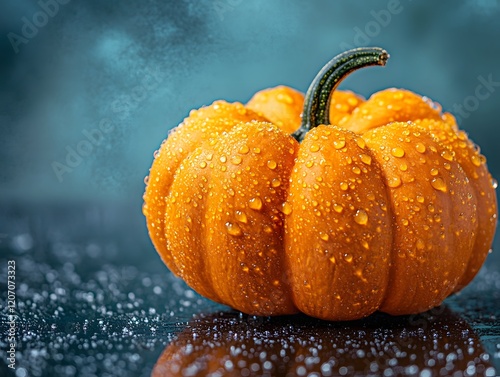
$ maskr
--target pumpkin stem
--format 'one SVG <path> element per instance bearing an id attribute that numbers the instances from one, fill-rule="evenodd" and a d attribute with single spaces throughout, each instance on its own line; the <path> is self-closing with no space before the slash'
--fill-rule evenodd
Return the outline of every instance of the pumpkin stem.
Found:
<path id="1" fill-rule="evenodd" d="M 350 50 L 340 54 L 335 57 L 326 64 L 315 77 L 307 91 L 304 104 L 301 127 L 292 135 L 298 142 L 302 141 L 308 131 L 313 128 L 321 124 L 329 124 L 329 111 L 331 95 L 343 79 L 347 77 L 350 73 L 358 69 L 368 66 L 378 65 L 383 66 L 385 65 L 389 55 L 384 49 L 376 47 L 363 47 Z"/>

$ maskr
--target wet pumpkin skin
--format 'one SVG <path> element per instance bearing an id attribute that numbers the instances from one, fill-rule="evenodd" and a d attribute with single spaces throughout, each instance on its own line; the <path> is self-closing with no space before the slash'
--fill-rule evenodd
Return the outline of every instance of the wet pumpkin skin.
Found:
<path id="1" fill-rule="evenodd" d="M 496 195 L 485 161 L 463 131 L 459 131 L 452 117 L 430 101 L 406 90 L 390 89 L 376 93 L 367 102 L 353 93 L 332 91 L 338 85 L 323 79 L 306 95 L 302 120 L 298 111 L 304 101 L 302 95 L 290 88 L 277 87 L 256 94 L 247 106 L 221 101 L 192 112 L 164 141 L 152 165 L 144 198 L 144 211 L 152 241 L 167 266 L 200 294 L 249 314 L 264 315 L 292 314 L 298 311 L 326 320 L 350 320 L 364 317 L 378 310 L 394 315 L 418 313 L 438 305 L 449 295 L 470 282 L 486 259 L 495 232 L 497 212 Z M 373 49 L 365 53 L 372 61 L 363 66 L 378 64 Z M 326 104 L 319 93 L 327 93 L 331 98 Z M 343 70 L 346 54 L 336 67 Z"/>

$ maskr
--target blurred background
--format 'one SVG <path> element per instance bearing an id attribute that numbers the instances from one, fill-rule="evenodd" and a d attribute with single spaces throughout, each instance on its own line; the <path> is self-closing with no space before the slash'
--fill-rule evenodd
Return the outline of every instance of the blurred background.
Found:
<path id="1" fill-rule="evenodd" d="M 460 125 L 483 150 L 493 176 L 500 178 L 500 0 L 429 1 L 394 0 L 328 2 L 327 0 L 176 0 L 106 1 L 95 0 L 17 0 L 0 2 L 0 326 L 6 325 L 7 260 L 16 261 L 17 376 L 148 376 L 164 347 L 193 317 L 228 309 L 200 297 L 167 271 L 150 242 L 141 210 L 144 180 L 153 159 L 153 153 L 173 127 L 177 126 L 191 110 L 220 99 L 247 102 L 257 90 L 283 84 L 304 92 L 317 72 L 332 57 L 350 47 L 383 46 L 392 56 L 385 68 L 369 68 L 355 73 L 340 85 L 366 97 L 386 87 L 403 87 L 427 96 L 457 116 Z M 475 283 L 445 302 L 471 328 L 470 338 L 459 330 L 459 345 L 450 344 L 446 336 L 441 355 L 458 350 L 464 355 L 479 335 L 484 352 L 474 360 L 490 361 L 500 370 L 500 271 L 498 250 L 492 252 Z M 415 333 L 416 324 L 429 322 L 427 316 L 403 319 L 405 333 L 426 337 L 429 332 Z M 376 356 L 381 368 L 410 367 L 396 355 Z M 278 330 L 280 323 L 235 314 L 233 321 L 248 323 L 252 329 L 263 322 Z M 379 318 L 359 322 L 349 329 L 375 327 L 375 333 L 387 334 L 379 328 Z M 0 375 L 13 372 L 2 362 L 7 359 L 5 343 L 0 342 Z M 449 334 L 449 329 L 461 328 L 445 317 L 437 334 Z M 345 348 L 359 353 L 348 332 Z M 394 319 L 386 318 L 380 326 L 391 329 Z M 435 373 L 420 364 L 421 376 Z M 351 368 L 349 357 L 336 366 Z M 480 366 L 487 376 L 495 374 L 487 366 Z M 386 349 L 397 349 L 399 336 Z M 444 359 L 452 371 L 454 357 Z"/>
<path id="2" fill-rule="evenodd" d="M 500 155 L 497 150 L 500 91 L 500 22 L 500 0 L 420 2 L 407 0 L 334 2 L 328 1 L 257 1 L 223 0 L 200 2 L 192 0 L 172 1 L 112 2 L 65 0 L 3 1 L 0 8 L 0 199 L 6 201 L 112 201 L 134 203 L 138 210 L 130 216 L 140 216 L 141 197 L 153 154 L 169 130 L 179 124 L 190 110 L 220 99 L 245 102 L 258 90 L 281 84 L 305 91 L 318 69 L 332 57 L 346 48 L 367 45 L 382 46 L 390 52 L 391 58 L 385 68 L 367 69 L 352 76 L 341 85 L 365 96 L 387 87 L 403 87 L 427 96 L 461 118 L 460 124 L 481 147 L 494 176 L 500 176 Z M 476 91 L 485 81 L 490 83 L 488 88 Z"/>

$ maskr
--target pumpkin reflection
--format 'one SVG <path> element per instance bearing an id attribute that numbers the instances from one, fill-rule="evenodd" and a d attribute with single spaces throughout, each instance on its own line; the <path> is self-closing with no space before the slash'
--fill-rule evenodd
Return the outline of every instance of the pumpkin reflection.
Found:
<path id="1" fill-rule="evenodd" d="M 266 318 L 249 316 L 233 312 L 221 313 L 197 319 L 190 323 L 164 351 L 153 369 L 152 376 L 365 376 L 495 376 L 495 369 L 488 363 L 489 356 L 482 347 L 478 337 L 467 323 L 445 307 L 439 307 L 431 312 L 405 317 L 392 317 L 379 313 L 358 321 L 337 323 L 321 321 L 300 315 L 287 317 Z"/>

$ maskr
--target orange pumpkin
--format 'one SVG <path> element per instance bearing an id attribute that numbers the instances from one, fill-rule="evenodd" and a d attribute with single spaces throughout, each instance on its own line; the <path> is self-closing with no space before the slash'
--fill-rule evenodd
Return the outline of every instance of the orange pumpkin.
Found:
<path id="1" fill-rule="evenodd" d="M 152 165 L 144 197 L 144 212 L 152 241 L 163 260 L 172 271 L 200 294 L 249 314 L 278 315 L 303 312 L 314 317 L 331 320 L 351 320 L 366 316 L 377 310 L 396 315 L 422 312 L 440 304 L 445 298 L 470 282 L 483 263 L 490 249 L 497 221 L 496 186 L 478 149 L 456 125 L 454 118 L 430 100 L 405 90 L 388 89 L 374 94 L 367 102 L 350 92 L 336 92 L 335 88 L 346 75 L 360 67 L 385 64 L 388 54 L 380 48 L 360 48 L 338 55 L 320 71 L 306 94 L 301 119 L 302 95 L 288 88 L 280 87 L 256 94 L 248 106 L 220 101 L 192 112 L 164 141 Z"/>

